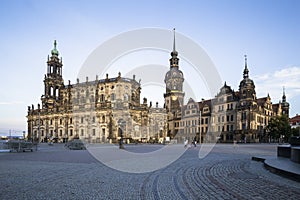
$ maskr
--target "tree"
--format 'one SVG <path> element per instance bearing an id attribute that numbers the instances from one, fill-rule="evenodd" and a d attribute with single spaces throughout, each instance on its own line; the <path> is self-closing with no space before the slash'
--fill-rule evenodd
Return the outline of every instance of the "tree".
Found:
<path id="1" fill-rule="evenodd" d="M 291 135 L 294 136 L 300 136 L 300 127 L 295 127 L 297 128 L 292 128 L 291 131 Z"/>
<path id="2" fill-rule="evenodd" d="M 289 119 L 286 115 L 282 115 L 280 116 L 272 117 L 267 127 L 266 128 L 268 132 L 272 139 L 276 139 L 277 140 L 280 138 L 282 138 L 284 142 L 288 142 L 289 138 L 291 135 L 291 127 L 289 123 Z"/>

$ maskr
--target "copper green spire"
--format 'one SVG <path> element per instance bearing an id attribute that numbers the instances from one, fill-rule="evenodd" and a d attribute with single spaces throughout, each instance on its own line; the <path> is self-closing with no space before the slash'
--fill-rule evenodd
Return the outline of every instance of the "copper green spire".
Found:
<path id="1" fill-rule="evenodd" d="M 54 41 L 54 47 L 51 52 L 52 56 L 58 56 L 59 54 L 58 50 L 56 49 L 57 43 L 55 39 Z"/>

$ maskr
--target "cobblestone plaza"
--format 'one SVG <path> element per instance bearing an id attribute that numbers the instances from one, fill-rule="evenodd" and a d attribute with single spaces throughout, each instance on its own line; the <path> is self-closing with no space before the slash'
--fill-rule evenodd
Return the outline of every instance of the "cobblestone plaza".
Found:
<path id="1" fill-rule="evenodd" d="M 276 145 L 270 144 L 241 144 L 235 147 L 233 145 L 217 144 L 205 158 L 199 159 L 198 155 L 200 147 L 191 147 L 177 160 L 170 165 L 154 172 L 134 174 L 122 172 L 109 168 L 92 157 L 88 150 L 74 151 L 65 149 L 63 145 L 57 144 L 50 146 L 41 144 L 38 151 L 19 153 L 0 153 L 0 178 L 1 186 L 0 199 L 300 199 L 300 183 L 274 174 L 265 169 L 262 163 L 250 160 L 252 156 L 276 156 Z M 156 150 L 162 147 L 161 145 L 127 145 L 125 150 L 137 153 L 143 153 Z M 182 144 L 177 148 L 184 148 Z"/>

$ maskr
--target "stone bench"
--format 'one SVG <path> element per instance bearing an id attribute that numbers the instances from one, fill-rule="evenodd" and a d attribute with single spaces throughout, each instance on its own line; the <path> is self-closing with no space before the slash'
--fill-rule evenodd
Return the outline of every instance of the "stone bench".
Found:
<path id="1" fill-rule="evenodd" d="M 298 163 L 300 163 L 300 147 L 291 147 L 291 156 L 290 157 L 291 161 Z"/>
<path id="2" fill-rule="evenodd" d="M 287 144 L 289 145 L 278 145 L 277 148 L 277 156 L 280 157 L 291 158 L 291 145 Z"/>

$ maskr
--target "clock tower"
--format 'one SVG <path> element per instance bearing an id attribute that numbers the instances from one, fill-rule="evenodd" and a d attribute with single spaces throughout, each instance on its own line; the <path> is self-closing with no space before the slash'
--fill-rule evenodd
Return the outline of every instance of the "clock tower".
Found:
<path id="1" fill-rule="evenodd" d="M 175 28 L 174 31 L 173 51 L 171 53 L 170 64 L 170 68 L 168 72 L 166 73 L 164 81 L 166 85 L 166 93 L 164 94 L 165 102 L 166 109 L 168 113 L 173 113 L 173 114 L 179 111 L 181 111 L 181 106 L 183 106 L 184 95 L 183 88 L 183 84 L 184 80 L 182 71 L 180 70 L 179 69 L 179 64 L 178 66 L 179 61 L 178 54 L 175 47 Z"/>

